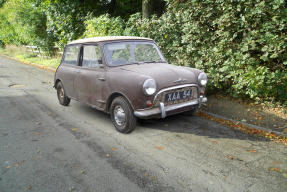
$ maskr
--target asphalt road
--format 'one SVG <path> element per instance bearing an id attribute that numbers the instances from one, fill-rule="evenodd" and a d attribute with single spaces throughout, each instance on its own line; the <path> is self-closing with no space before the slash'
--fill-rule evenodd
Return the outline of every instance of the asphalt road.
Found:
<path id="1" fill-rule="evenodd" d="M 251 191 L 269 192 L 282 191 L 287 191 L 287 147 L 264 139 L 246 135 L 240 132 L 208 120 L 193 116 L 181 115 L 173 116 L 163 120 L 150 120 L 142 121 L 134 132 L 128 135 L 117 133 L 113 126 L 108 115 L 74 101 L 67 107 L 60 106 L 53 88 L 53 73 L 19 63 L 15 61 L 0 57 L 0 192 L 45 191 L 55 192 L 60 191 L 133 191 L 230 191 L 234 192 Z"/>

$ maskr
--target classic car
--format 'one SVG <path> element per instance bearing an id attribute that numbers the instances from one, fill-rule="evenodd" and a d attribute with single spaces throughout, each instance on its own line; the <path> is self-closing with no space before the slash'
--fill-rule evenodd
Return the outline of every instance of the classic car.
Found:
<path id="1" fill-rule="evenodd" d="M 165 118 L 166 116 L 188 111 L 191 113 L 195 112 L 207 99 L 204 95 L 205 89 L 207 82 L 207 75 L 198 69 L 168 64 L 155 42 L 151 38 L 147 38 L 128 36 L 110 36 L 108 37 L 99 37 L 83 39 L 73 41 L 66 45 L 61 63 L 56 71 L 54 81 L 54 86 L 57 91 L 58 100 L 61 105 L 65 106 L 69 105 L 71 99 L 73 99 L 87 104 L 94 108 L 110 114 L 111 120 L 118 131 L 122 133 L 129 133 L 136 128 L 137 118 L 143 119 L 152 118 Z"/>

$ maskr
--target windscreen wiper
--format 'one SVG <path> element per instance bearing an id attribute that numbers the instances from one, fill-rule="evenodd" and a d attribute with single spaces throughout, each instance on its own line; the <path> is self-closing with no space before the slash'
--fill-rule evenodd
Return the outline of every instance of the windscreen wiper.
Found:
<path id="1" fill-rule="evenodd" d="M 168 63 L 165 61 L 140 61 L 142 62 L 138 62 L 128 63 L 131 64 L 137 64 L 140 65 L 138 64 L 152 63 Z"/>
<path id="2" fill-rule="evenodd" d="M 143 63 L 168 63 L 165 61 L 146 61 Z"/>

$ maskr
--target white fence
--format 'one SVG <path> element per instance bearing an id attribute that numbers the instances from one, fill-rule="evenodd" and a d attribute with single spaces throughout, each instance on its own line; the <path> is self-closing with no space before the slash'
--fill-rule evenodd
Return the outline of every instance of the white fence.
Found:
<path id="1" fill-rule="evenodd" d="M 42 57 L 46 57 L 48 54 L 42 50 L 41 49 L 39 46 L 27 45 L 29 46 L 24 46 L 26 47 L 26 51 L 29 52 L 31 52 L 37 54 L 37 56 Z M 59 52 L 59 48 L 55 46 L 54 49 L 56 54 L 60 56 L 64 53 L 60 51 Z"/>

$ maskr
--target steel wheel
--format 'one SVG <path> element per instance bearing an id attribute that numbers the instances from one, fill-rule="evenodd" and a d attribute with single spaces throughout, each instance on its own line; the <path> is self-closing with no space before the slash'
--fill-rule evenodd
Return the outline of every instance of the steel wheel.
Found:
<path id="1" fill-rule="evenodd" d="M 136 127 L 136 123 L 137 119 L 136 118 L 133 114 L 133 110 L 128 101 L 123 97 L 118 97 L 113 100 L 113 101 L 110 108 L 111 119 L 115 127 L 119 132 L 124 133 L 129 133 L 133 131 Z"/>
<path id="2" fill-rule="evenodd" d="M 117 105 L 114 109 L 114 115 L 116 123 L 121 126 L 125 124 L 126 120 L 126 115 L 124 109 L 119 105 Z"/>

